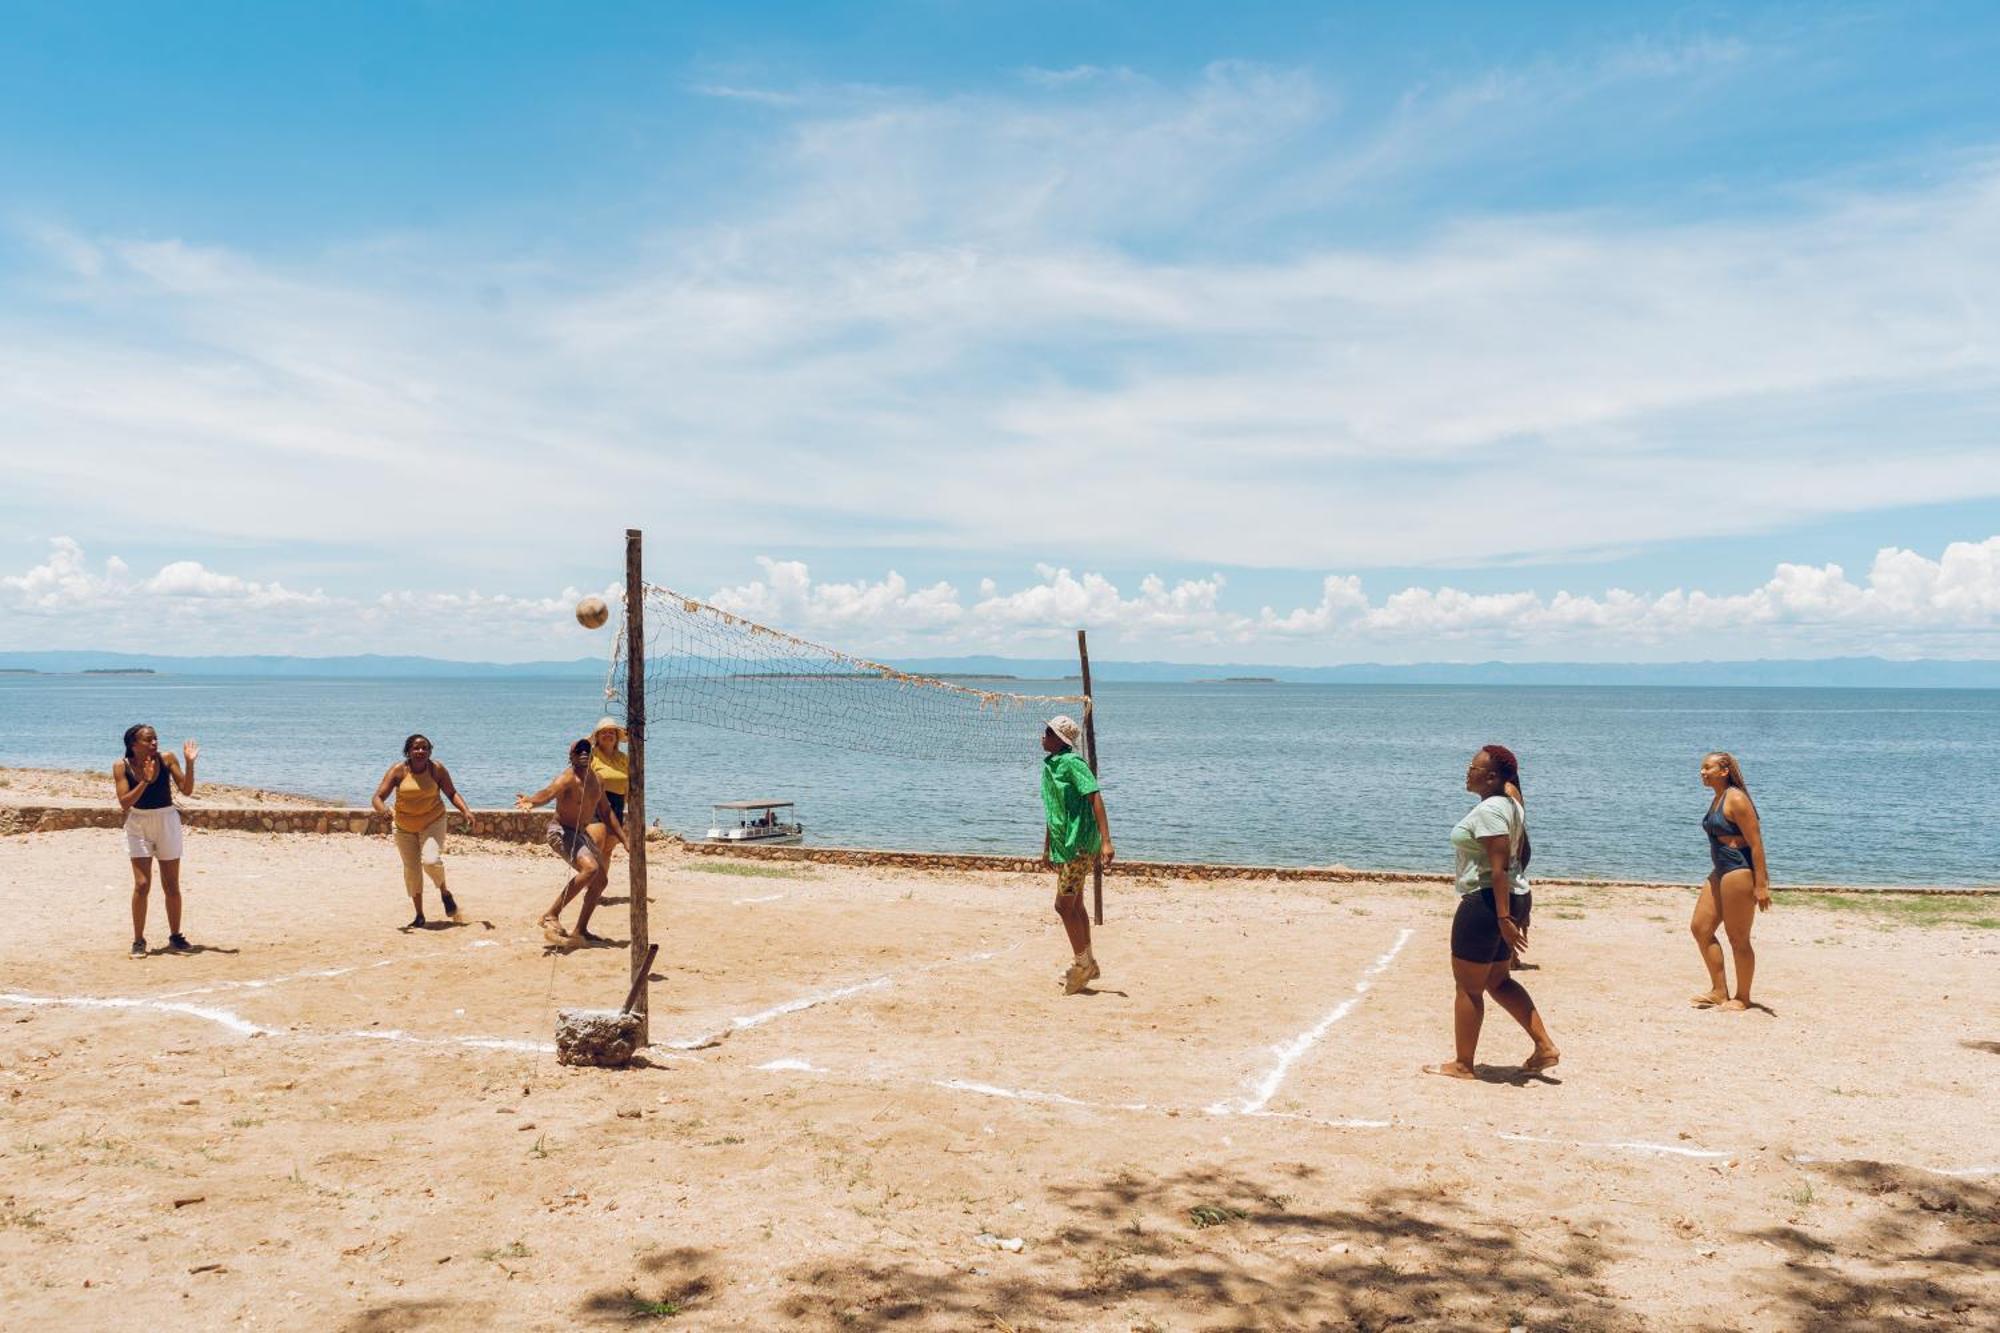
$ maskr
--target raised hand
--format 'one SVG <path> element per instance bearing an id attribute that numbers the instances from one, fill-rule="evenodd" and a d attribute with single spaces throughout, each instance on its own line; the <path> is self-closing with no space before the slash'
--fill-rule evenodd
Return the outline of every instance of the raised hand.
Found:
<path id="1" fill-rule="evenodd" d="M 182 752 L 187 762 L 192 765 L 200 752 L 200 747 L 194 739 L 189 739 L 184 742 Z"/>

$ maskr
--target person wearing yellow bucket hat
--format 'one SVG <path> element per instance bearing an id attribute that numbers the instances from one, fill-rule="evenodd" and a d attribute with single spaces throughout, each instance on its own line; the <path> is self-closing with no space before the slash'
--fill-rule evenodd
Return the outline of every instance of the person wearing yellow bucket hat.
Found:
<path id="1" fill-rule="evenodd" d="M 627 734 L 622 725 L 609 715 L 599 719 L 590 732 L 592 742 L 591 765 L 602 783 L 608 802 L 620 821 L 624 821 L 626 799 L 629 789 L 629 756 L 620 748 Z"/>

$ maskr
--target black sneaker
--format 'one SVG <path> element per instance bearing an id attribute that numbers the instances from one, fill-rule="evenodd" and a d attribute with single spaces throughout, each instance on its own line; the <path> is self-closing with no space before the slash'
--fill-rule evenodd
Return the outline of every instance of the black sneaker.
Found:
<path id="1" fill-rule="evenodd" d="M 146 941 L 142 938 L 137 938 L 132 943 L 130 949 L 130 958 L 141 958 L 147 956 L 148 948 Z"/>
<path id="2" fill-rule="evenodd" d="M 449 892 L 441 891 L 442 904 L 444 908 L 445 916 L 455 923 L 461 919 L 459 909 L 453 897 Z"/>
<path id="3" fill-rule="evenodd" d="M 170 934 L 169 951 L 177 953 L 183 953 L 192 951 L 192 946 L 183 934 L 179 933 Z"/>

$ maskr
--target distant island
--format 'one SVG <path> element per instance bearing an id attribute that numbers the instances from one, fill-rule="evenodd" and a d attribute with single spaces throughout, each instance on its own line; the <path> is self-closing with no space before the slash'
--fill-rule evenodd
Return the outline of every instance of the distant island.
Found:
<path id="1" fill-rule="evenodd" d="M 1266 676 L 1228 676 L 1224 677 L 1203 677 L 1194 679 L 1191 683 L 1202 684 L 1279 684 L 1278 678 Z"/>
<path id="2" fill-rule="evenodd" d="M 111 675 L 115 676 L 138 675 L 153 675 L 158 674 L 154 668 L 138 667 L 112 667 L 108 668 L 86 668 L 79 674 L 92 675 Z"/>

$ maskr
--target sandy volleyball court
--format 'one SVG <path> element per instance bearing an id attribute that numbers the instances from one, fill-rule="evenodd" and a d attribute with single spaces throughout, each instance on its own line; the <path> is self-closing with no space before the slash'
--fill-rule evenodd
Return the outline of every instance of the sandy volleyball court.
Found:
<path id="1" fill-rule="evenodd" d="M 2000 902 L 1786 896 L 1760 924 L 1762 1011 L 1730 1016 L 1685 1005 L 1703 977 L 1685 930 L 1690 891 L 1549 889 L 1538 892 L 1531 986 L 1565 1055 L 1548 1079 L 1508 1074 L 1528 1044 L 1495 1008 L 1482 1049 L 1490 1081 L 1460 1085 L 1416 1072 L 1450 1051 L 1447 887 L 1110 880 L 1102 983 L 1070 1000 L 1056 986 L 1065 954 L 1044 879 L 655 857 L 652 916 L 662 948 L 649 1067 L 614 1073 L 558 1068 L 549 1049 L 557 1006 L 616 1003 L 628 963 L 623 949 L 548 955 L 533 924 L 563 873 L 546 851 L 459 840 L 449 870 L 471 923 L 410 933 L 394 850 L 384 838 L 191 832 L 184 876 L 195 955 L 126 959 L 128 877 L 118 833 L 98 830 L 0 838 L 0 1032 L 0 1296 L 10 1325 L 49 1327 L 546 1328 L 656 1320 L 686 1327 L 1112 1329 L 1463 1327 L 1744 1328 L 1988 1326 L 2000 1301 Z M 623 940 L 625 907 L 614 901 L 597 923 Z"/>

